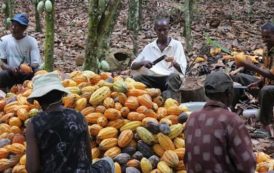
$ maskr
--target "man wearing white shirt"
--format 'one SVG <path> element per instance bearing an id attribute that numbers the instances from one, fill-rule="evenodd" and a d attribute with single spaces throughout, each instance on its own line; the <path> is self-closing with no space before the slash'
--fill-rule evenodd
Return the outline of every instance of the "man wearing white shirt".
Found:
<path id="1" fill-rule="evenodd" d="M 34 73 L 39 67 L 41 63 L 40 53 L 36 39 L 24 33 L 28 26 L 29 21 L 27 15 L 22 13 L 19 13 L 14 16 L 12 20 L 11 30 L 11 34 L 1 37 L 0 44 L 0 67 L 3 69 L 0 72 L 0 88 L 4 90 L 10 87 L 15 84 L 19 84 L 24 82 L 25 80 L 29 80 L 33 77 Z M 22 63 L 27 64 L 31 67 L 33 72 L 27 74 L 21 71 L 19 67 Z"/>
<path id="2" fill-rule="evenodd" d="M 187 62 L 182 44 L 178 41 L 168 36 L 169 27 L 169 19 L 166 17 L 159 17 L 155 20 L 154 29 L 157 35 L 157 39 L 151 43 L 148 44 L 139 55 L 132 63 L 131 68 L 135 72 L 134 79 L 141 82 L 145 84 L 149 87 L 158 88 L 162 90 L 164 98 L 173 98 L 179 101 L 181 100 L 180 94 L 178 94 L 179 89 L 182 83 L 181 76 L 183 76 L 186 70 Z M 154 61 L 165 54 L 165 59 L 155 64 L 152 63 Z M 135 74 L 137 70 L 137 75 Z"/>

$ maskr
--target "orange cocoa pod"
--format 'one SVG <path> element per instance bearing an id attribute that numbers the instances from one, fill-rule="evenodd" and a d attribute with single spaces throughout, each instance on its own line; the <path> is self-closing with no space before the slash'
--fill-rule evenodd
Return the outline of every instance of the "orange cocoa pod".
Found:
<path id="1" fill-rule="evenodd" d="M 142 121 L 146 116 L 144 114 L 136 112 L 129 112 L 128 116 L 127 117 L 128 120 L 135 121 Z"/>
<path id="2" fill-rule="evenodd" d="M 104 112 L 104 116 L 108 119 L 111 120 L 115 120 L 120 118 L 121 116 L 121 112 L 120 111 L 113 108 L 109 108 Z"/>
<path id="3" fill-rule="evenodd" d="M 140 105 L 143 105 L 150 109 L 152 108 L 153 104 L 151 96 L 147 94 L 143 94 L 143 95 L 137 97 L 138 101 Z"/>
<path id="4" fill-rule="evenodd" d="M 27 64 L 21 64 L 19 68 L 19 70 L 21 73 L 28 74 L 33 73 L 33 71 L 31 67 Z"/>

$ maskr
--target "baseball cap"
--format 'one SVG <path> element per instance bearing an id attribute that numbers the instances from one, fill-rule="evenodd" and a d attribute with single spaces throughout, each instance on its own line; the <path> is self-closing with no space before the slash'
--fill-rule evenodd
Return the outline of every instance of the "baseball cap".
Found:
<path id="1" fill-rule="evenodd" d="M 229 89 L 232 89 L 233 87 L 233 82 L 231 78 L 228 75 L 221 71 L 216 71 L 218 72 L 213 72 L 206 77 L 205 83 L 204 85 L 206 94 L 207 93 L 220 93 L 224 92 Z"/>
<path id="2" fill-rule="evenodd" d="M 24 26 L 28 26 L 29 21 L 27 15 L 22 13 L 20 13 L 16 14 L 13 18 L 12 21 L 15 21 Z"/>

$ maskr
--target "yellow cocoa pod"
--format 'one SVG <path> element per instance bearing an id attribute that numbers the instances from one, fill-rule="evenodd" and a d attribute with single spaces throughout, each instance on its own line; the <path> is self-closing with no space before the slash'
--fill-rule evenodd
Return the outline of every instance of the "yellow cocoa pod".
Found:
<path id="1" fill-rule="evenodd" d="M 120 133 L 118 140 L 118 146 L 122 148 L 128 146 L 131 142 L 133 138 L 133 134 L 132 130 L 128 130 L 130 129 L 126 130 L 125 130 Z"/>
<path id="2" fill-rule="evenodd" d="M 153 134 L 145 128 L 143 127 L 137 127 L 136 131 L 139 137 L 146 143 L 150 145 L 151 144 L 155 141 Z"/>
<path id="3" fill-rule="evenodd" d="M 163 157 L 161 156 L 163 155 L 165 151 L 160 144 L 156 144 L 154 145 L 153 146 L 153 150 L 159 157 Z"/>
<path id="4" fill-rule="evenodd" d="M 127 123 L 120 128 L 120 131 L 129 130 L 135 131 L 137 127 L 141 126 L 142 122 L 140 121 L 132 121 L 128 123 Z"/>
<path id="5" fill-rule="evenodd" d="M 89 102 L 91 105 L 96 106 L 101 103 L 102 103 L 105 98 L 109 96 L 110 96 L 111 92 L 110 88 L 106 86 L 104 86 L 100 88 L 95 91 L 91 96 Z"/>
<path id="6" fill-rule="evenodd" d="M 87 104 L 87 99 L 85 98 L 81 98 L 77 100 L 75 104 L 75 109 L 79 111 L 83 110 L 86 106 Z"/>
<path id="7" fill-rule="evenodd" d="M 105 139 L 100 142 L 99 147 L 100 150 L 107 150 L 117 145 L 118 141 L 118 139 L 116 138 L 107 138 L 109 139 Z"/>
<path id="8" fill-rule="evenodd" d="M 182 138 L 177 137 L 177 138 L 174 139 L 174 144 L 176 148 L 184 148 L 185 146 L 185 140 Z"/>
<path id="9" fill-rule="evenodd" d="M 107 127 L 102 129 L 101 129 L 98 134 L 97 137 L 97 138 L 101 140 L 109 138 L 116 138 L 118 133 L 118 130 L 113 127 Z"/>
<path id="10" fill-rule="evenodd" d="M 91 151 L 92 159 L 99 158 L 100 154 L 100 151 L 98 147 L 94 147 L 96 148 L 92 148 Z"/>
<path id="11" fill-rule="evenodd" d="M 171 167 L 176 167 L 178 165 L 179 161 L 178 155 L 176 154 L 177 153 L 171 150 L 167 150 L 167 152 L 166 150 L 161 158 L 161 160 L 165 161 L 168 166 Z"/>
<path id="12" fill-rule="evenodd" d="M 12 172 L 13 173 L 27 173 L 25 166 L 26 165 L 17 165 L 13 167 Z"/>
<path id="13" fill-rule="evenodd" d="M 157 169 L 160 170 L 161 173 L 173 173 L 173 170 L 168 166 L 166 162 L 162 161 L 160 161 L 157 165 Z"/>
<path id="14" fill-rule="evenodd" d="M 115 169 L 115 173 L 122 173 L 122 171 L 121 167 L 119 163 L 115 162 L 114 165 Z"/>
<path id="15" fill-rule="evenodd" d="M 117 147 L 113 147 L 107 150 L 104 154 L 104 156 L 105 156 L 109 157 L 113 159 L 115 157 L 119 154 L 121 153 L 121 149 L 120 148 L 116 146 Z"/>
<path id="16" fill-rule="evenodd" d="M 159 143 L 163 148 L 163 149 L 168 150 L 175 150 L 175 147 L 171 139 L 167 136 L 161 133 L 160 133 L 157 135 Z"/>
<path id="17" fill-rule="evenodd" d="M 170 134 L 169 132 L 168 136 L 170 139 L 174 139 L 175 138 L 181 134 L 184 128 L 183 124 L 178 123 L 178 124 L 171 125 L 170 128 Z"/>
<path id="18" fill-rule="evenodd" d="M 180 160 L 184 158 L 185 152 L 185 148 L 179 148 L 173 151 L 177 154 L 177 155 Z"/>
<path id="19" fill-rule="evenodd" d="M 151 172 L 153 168 L 152 169 L 152 164 L 151 163 L 147 158 L 143 157 L 141 160 L 140 164 L 142 172 L 145 173 L 150 173 Z"/>

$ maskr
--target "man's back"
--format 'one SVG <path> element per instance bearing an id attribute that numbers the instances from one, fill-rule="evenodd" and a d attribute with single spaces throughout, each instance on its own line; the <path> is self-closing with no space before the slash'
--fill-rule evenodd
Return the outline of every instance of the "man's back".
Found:
<path id="1" fill-rule="evenodd" d="M 237 115 L 229 111 L 227 107 L 223 103 L 215 101 L 209 101 L 201 111 L 192 113 L 187 121 L 185 134 L 186 142 L 186 151 L 185 160 L 187 167 L 189 173 L 230 173 L 244 172 L 249 173 L 254 173 L 255 167 L 255 161 L 250 140 L 250 138 L 243 122 Z"/>

